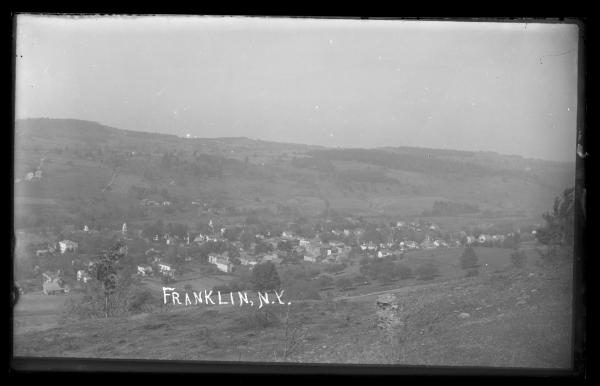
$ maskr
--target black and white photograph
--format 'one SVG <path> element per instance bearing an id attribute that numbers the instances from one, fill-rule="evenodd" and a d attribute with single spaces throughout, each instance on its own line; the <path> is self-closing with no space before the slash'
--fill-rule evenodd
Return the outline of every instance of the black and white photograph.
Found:
<path id="1" fill-rule="evenodd" d="M 84 15 L 23 13 L 15 16 L 14 45 L 13 283 L 12 348 L 14 358 L 108 359 L 231 364 L 378 365 L 514 369 L 573 369 L 576 230 L 576 160 L 587 155 L 577 136 L 580 113 L 580 27 L 577 22 L 527 19 L 430 20 L 300 17 L 167 15 Z"/>

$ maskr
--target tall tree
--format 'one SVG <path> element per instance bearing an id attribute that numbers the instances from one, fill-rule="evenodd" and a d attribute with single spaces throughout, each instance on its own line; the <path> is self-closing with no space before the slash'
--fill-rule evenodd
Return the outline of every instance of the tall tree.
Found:
<path id="1" fill-rule="evenodd" d="M 104 309 L 105 317 L 108 318 L 110 313 L 110 297 L 116 290 L 118 282 L 118 270 L 120 267 L 120 263 L 125 255 L 125 245 L 119 242 L 118 242 L 108 250 L 102 253 L 89 269 L 91 276 L 101 283 L 104 295 Z"/>
<path id="2" fill-rule="evenodd" d="M 252 283 L 255 289 L 261 291 L 266 291 L 275 290 L 279 288 L 281 284 L 281 281 L 276 268 L 272 262 L 267 262 L 255 266 L 252 272 Z"/>
<path id="3" fill-rule="evenodd" d="M 563 192 L 562 197 L 556 197 L 554 202 L 553 211 L 545 213 L 543 217 L 546 223 L 544 227 L 536 231 L 536 236 L 539 242 L 550 247 L 568 245 L 572 245 L 574 238 L 574 198 L 575 188 L 568 188 Z"/>

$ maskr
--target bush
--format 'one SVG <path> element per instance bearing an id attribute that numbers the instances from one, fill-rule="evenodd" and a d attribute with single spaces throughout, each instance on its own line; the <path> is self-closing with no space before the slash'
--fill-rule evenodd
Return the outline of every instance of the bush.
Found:
<path id="1" fill-rule="evenodd" d="M 464 251 L 460 259 L 460 265 L 462 269 L 466 269 L 473 268 L 477 267 L 478 259 L 477 254 L 476 256 L 475 252 L 471 246 L 468 246 Z"/>
<path id="2" fill-rule="evenodd" d="M 517 268 L 523 268 L 526 264 L 527 257 L 525 253 L 521 250 L 515 249 L 511 254 L 510 258 L 511 260 L 512 265 L 516 267 Z"/>
<path id="3" fill-rule="evenodd" d="M 159 302 L 161 300 L 154 296 L 151 290 L 144 288 L 138 288 L 130 294 L 128 299 L 127 306 L 127 310 L 130 312 L 143 312 L 152 310 Z"/>
<path id="4" fill-rule="evenodd" d="M 418 267 L 415 272 L 418 279 L 421 280 L 431 280 L 437 276 L 439 272 L 437 267 L 432 263 L 428 263 Z"/>

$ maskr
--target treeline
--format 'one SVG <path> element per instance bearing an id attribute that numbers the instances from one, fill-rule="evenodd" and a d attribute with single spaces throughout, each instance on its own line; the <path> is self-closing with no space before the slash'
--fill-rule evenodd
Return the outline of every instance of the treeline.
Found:
<path id="1" fill-rule="evenodd" d="M 464 214 L 478 213 L 480 210 L 478 205 L 463 203 L 447 201 L 435 201 L 433 205 L 431 210 L 424 210 L 422 214 L 424 216 L 454 216 Z"/>
<path id="2" fill-rule="evenodd" d="M 493 171 L 488 168 L 471 163 L 438 158 L 434 156 L 423 154 L 397 154 L 380 150 L 364 149 L 329 149 L 327 150 L 313 150 L 309 154 L 318 159 L 360 162 L 370 164 L 381 166 L 392 169 L 416 172 L 426 174 L 442 176 L 481 177 L 488 175 Z"/>

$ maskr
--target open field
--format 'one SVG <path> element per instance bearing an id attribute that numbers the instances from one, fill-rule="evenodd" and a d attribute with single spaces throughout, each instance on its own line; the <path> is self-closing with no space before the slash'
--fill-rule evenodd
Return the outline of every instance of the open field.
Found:
<path id="1" fill-rule="evenodd" d="M 571 297 L 570 264 L 564 263 L 558 267 L 549 268 L 531 267 L 523 271 L 514 270 L 403 288 L 397 291 L 406 317 L 404 327 L 391 334 L 375 327 L 375 296 L 365 296 L 347 300 L 294 302 L 291 308 L 291 319 L 301 327 L 305 334 L 300 344 L 286 360 L 305 363 L 358 363 L 519 367 L 566 368 L 570 366 Z M 15 337 L 15 355 L 22 356 L 100 357 L 109 358 L 267 361 L 280 360 L 284 342 L 282 325 L 284 306 L 272 306 L 272 324 L 256 327 L 251 309 L 235 306 L 199 306 L 175 307 L 168 312 L 74 323 L 42 331 L 18 331 Z M 468 313 L 470 317 L 463 319 L 457 317 L 461 313 Z"/>
<path id="2" fill-rule="evenodd" d="M 19 301 L 15 307 L 13 315 L 13 326 L 15 334 L 31 331 L 43 330 L 55 327 L 58 325 L 61 313 L 66 302 L 70 299 L 76 299 L 80 295 L 72 293 L 68 295 L 46 295 L 40 292 L 34 292 L 21 295 Z"/>

